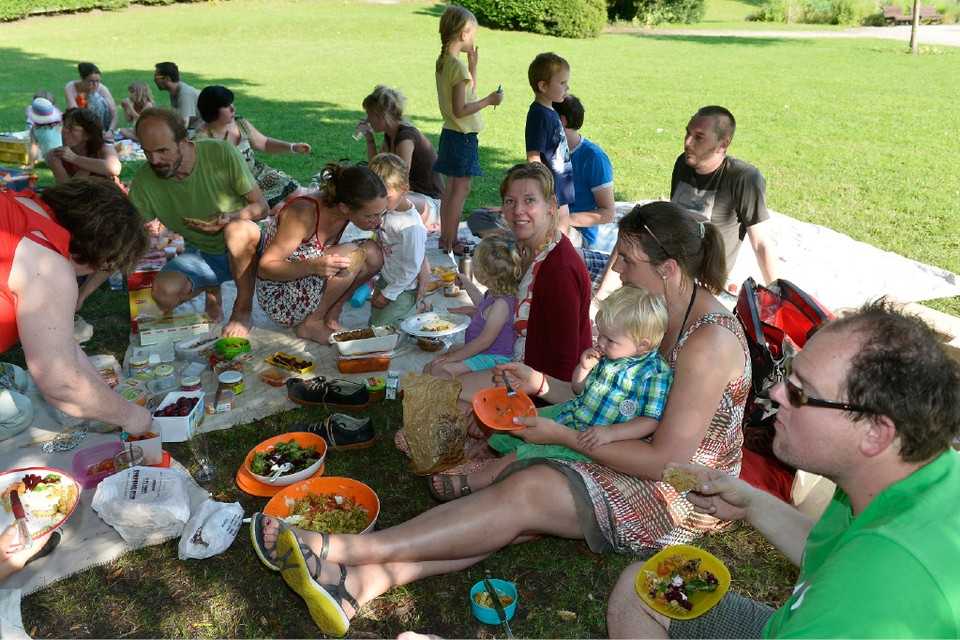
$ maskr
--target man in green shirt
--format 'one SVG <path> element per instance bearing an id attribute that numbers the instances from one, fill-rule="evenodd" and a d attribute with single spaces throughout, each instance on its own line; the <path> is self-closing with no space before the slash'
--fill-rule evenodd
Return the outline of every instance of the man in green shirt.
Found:
<path id="1" fill-rule="evenodd" d="M 637 595 L 633 582 L 640 564 L 624 570 L 607 604 L 610 637 L 738 638 L 761 637 L 843 637 L 926 638 L 960 638 L 960 456 L 949 447 L 960 430 L 960 366 L 947 353 L 937 335 L 920 318 L 906 315 L 883 299 L 821 329 L 787 368 L 787 378 L 773 389 L 770 396 L 779 403 L 773 452 L 787 464 L 828 477 L 837 483 L 836 495 L 818 521 L 740 480 L 706 467 L 678 465 L 695 473 L 703 483 L 699 492 L 687 494 L 695 510 L 729 520 L 745 519 L 800 568 L 797 584 L 787 602 L 776 610 L 729 591 L 717 606 L 691 621 L 670 619 L 650 609 Z"/>
<path id="2" fill-rule="evenodd" d="M 129 196 L 147 221 L 157 218 L 168 228 L 184 237 L 188 249 L 164 267 L 154 281 L 152 295 L 162 309 L 172 309 L 202 292 L 206 294 L 206 311 L 216 322 L 223 318 L 221 284 L 234 279 L 238 295 L 230 317 L 223 330 L 224 337 L 246 337 L 252 325 L 252 305 L 256 270 L 264 239 L 263 230 L 256 222 L 268 213 L 267 203 L 236 147 L 223 141 L 207 140 L 194 143 L 188 140 L 186 128 L 176 111 L 153 108 L 142 111 L 135 128 L 147 161 L 134 176 Z"/>

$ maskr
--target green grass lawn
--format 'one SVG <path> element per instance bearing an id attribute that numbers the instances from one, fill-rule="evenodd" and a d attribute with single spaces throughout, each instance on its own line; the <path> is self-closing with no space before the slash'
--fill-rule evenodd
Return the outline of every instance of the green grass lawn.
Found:
<path id="1" fill-rule="evenodd" d="M 724 104 L 741 123 L 730 153 L 755 163 L 767 178 L 771 208 L 927 263 L 960 273 L 960 194 L 956 178 L 959 127 L 948 86 L 957 73 L 959 48 L 927 47 L 921 56 L 907 56 L 903 43 L 875 40 L 723 38 L 612 33 L 593 40 L 576 41 L 482 29 L 479 36 L 481 95 L 502 84 L 506 101 L 495 111 L 485 110 L 480 152 L 485 175 L 476 181 L 466 207 L 496 202 L 498 181 L 506 168 L 524 158 L 523 125 L 532 95 L 525 78 L 527 65 L 538 52 L 554 50 L 572 64 L 571 88 L 588 108 L 583 134 L 605 147 L 615 164 L 617 198 L 630 201 L 669 195 L 669 177 L 688 117 L 703 104 Z M 409 119 L 436 141 L 440 129 L 432 67 L 439 48 L 437 25 L 442 6 L 419 2 L 391 4 L 334 1 L 236 0 L 229 2 L 133 8 L 123 12 L 68 15 L 0 25 L 0 129 L 20 130 L 32 92 L 43 88 L 60 96 L 78 61 L 95 61 L 118 101 L 131 80 L 151 81 L 154 62 L 176 60 L 191 85 L 225 84 L 237 94 L 236 108 L 267 135 L 313 144 L 311 157 L 283 155 L 263 159 L 305 181 L 329 159 L 363 159 L 364 147 L 350 138 L 363 98 L 379 82 L 400 88 L 408 97 Z M 309 637 L 317 633 L 303 607 L 278 578 L 262 569 L 242 538 L 226 554 L 205 562 L 177 562 L 174 543 L 146 549 L 43 590 L 25 601 L 24 620 L 36 637 Z M 603 606 L 617 573 L 631 558 L 591 555 L 582 544 L 543 540 L 496 554 L 474 569 L 391 591 L 368 607 L 352 628 L 352 637 L 383 637 L 409 627 L 456 637 L 490 637 L 500 632 L 470 618 L 465 592 L 487 570 L 520 583 L 522 603 L 514 627 L 520 637 L 592 637 L 604 635 Z M 390 440 L 400 421 L 399 403 L 388 403 L 374 413 L 383 437 L 369 453 L 331 457 L 328 472 L 371 481 L 385 498 L 381 526 L 403 521 L 432 503 Z M 734 569 L 734 589 L 777 604 L 789 593 L 794 572 L 746 527 L 704 542 Z M 212 435 L 223 469 L 236 468 L 247 449 L 308 413 L 300 410 Z M 239 500 L 249 512 L 265 502 L 239 492 L 226 472 L 212 488 L 220 500 Z M 718 0 L 707 15 L 714 25 L 734 24 L 750 5 Z M 123 319 L 123 295 L 103 290 L 88 302 L 89 308 Z M 123 352 L 126 326 L 98 326 L 98 350 Z M 955 299 L 933 305 L 960 315 L 960 303 Z M 559 611 L 576 612 L 575 622 L 564 621 Z M 43 183 L 50 183 L 49 171 L 39 170 Z"/>

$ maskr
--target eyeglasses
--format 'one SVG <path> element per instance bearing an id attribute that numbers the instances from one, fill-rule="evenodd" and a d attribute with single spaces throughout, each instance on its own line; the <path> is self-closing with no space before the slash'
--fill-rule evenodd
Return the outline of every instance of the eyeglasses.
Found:
<path id="1" fill-rule="evenodd" d="M 638 220 L 642 226 L 656 242 L 668 259 L 672 257 L 665 247 L 655 235 L 647 224 L 641 210 L 637 209 L 636 211 Z"/>
<path id="2" fill-rule="evenodd" d="M 366 214 L 363 216 L 366 221 L 373 222 L 377 221 L 383 218 L 387 213 L 387 207 L 383 211 L 377 214 Z"/>
<path id="3" fill-rule="evenodd" d="M 858 405 L 810 397 L 803 393 L 803 391 L 790 380 L 792 373 L 792 367 L 793 358 L 788 358 L 785 362 L 784 368 L 785 374 L 784 383 L 786 388 L 788 399 L 792 407 L 796 408 L 800 408 L 804 406 L 810 406 L 854 412 L 872 414 L 876 412 L 868 408 Z"/>
<path id="4" fill-rule="evenodd" d="M 154 77 L 155 80 L 167 77 L 166 75 L 156 74 Z"/>

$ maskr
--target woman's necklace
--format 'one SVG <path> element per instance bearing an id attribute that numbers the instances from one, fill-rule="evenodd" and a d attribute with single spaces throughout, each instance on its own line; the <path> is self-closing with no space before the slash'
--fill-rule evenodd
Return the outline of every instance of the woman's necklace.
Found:
<path id="1" fill-rule="evenodd" d="M 674 347 L 679 343 L 684 331 L 684 328 L 688 320 L 697 295 L 697 285 L 694 283 L 692 294 L 689 303 L 682 321 Z"/>

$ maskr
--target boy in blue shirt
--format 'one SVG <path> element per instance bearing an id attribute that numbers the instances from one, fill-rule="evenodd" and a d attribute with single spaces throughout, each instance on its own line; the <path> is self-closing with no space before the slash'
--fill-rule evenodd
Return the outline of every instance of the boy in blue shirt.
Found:
<path id="1" fill-rule="evenodd" d="M 574 201 L 574 188 L 571 162 L 567 140 L 559 116 L 553 107 L 553 103 L 562 101 L 567 94 L 570 72 L 570 67 L 566 60 L 553 53 L 542 53 L 537 56 L 528 68 L 528 79 L 536 97 L 528 111 L 525 130 L 527 161 L 544 163 L 553 174 L 559 209 L 559 228 L 566 235 L 569 230 L 569 204 Z"/>

